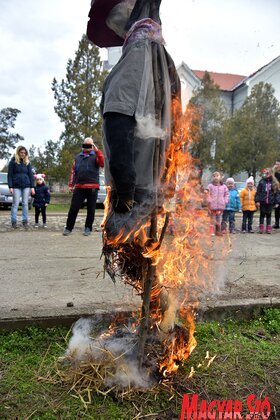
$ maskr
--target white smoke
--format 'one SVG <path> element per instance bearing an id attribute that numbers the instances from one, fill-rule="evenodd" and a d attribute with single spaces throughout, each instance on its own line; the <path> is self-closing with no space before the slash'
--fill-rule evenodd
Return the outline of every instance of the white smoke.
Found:
<path id="1" fill-rule="evenodd" d="M 69 342 L 68 348 L 66 352 L 66 356 L 70 357 L 74 365 L 78 365 L 81 362 L 94 361 L 104 363 L 108 362 L 108 355 L 110 360 L 114 365 L 113 374 L 105 378 L 105 385 L 111 386 L 116 385 L 123 387 L 127 387 L 134 386 L 144 388 L 151 386 L 152 381 L 145 369 L 139 370 L 136 356 L 137 336 L 131 332 L 128 328 L 115 334 L 110 335 L 106 333 L 101 334 L 97 337 L 93 337 L 94 329 L 97 323 L 93 319 L 87 318 L 81 318 L 75 324 L 72 330 L 73 334 Z"/>
<path id="2" fill-rule="evenodd" d="M 166 133 L 162 128 L 158 126 L 154 117 L 150 114 L 149 114 L 145 116 L 136 116 L 137 125 L 136 126 L 136 136 L 142 139 L 146 140 L 150 138 L 156 138 L 165 139 L 166 137 Z"/>

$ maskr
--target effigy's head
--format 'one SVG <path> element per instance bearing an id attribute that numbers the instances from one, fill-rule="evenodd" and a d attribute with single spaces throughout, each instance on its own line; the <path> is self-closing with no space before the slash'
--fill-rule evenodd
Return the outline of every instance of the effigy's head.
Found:
<path id="1" fill-rule="evenodd" d="M 122 46 L 123 44 L 126 33 L 135 22 L 145 18 L 149 18 L 160 24 L 159 11 L 161 0 L 92 0 L 91 7 L 89 14 L 89 19 L 87 27 L 87 35 L 90 41 L 100 47 L 107 47 Z"/>
<path id="2" fill-rule="evenodd" d="M 119 3 L 115 6 L 112 9 L 108 15 L 106 22 L 107 26 L 112 30 L 119 36 L 124 39 L 127 31 L 126 27 L 132 11 L 134 7 L 135 3 L 136 0 L 124 0 Z"/>
<path id="3" fill-rule="evenodd" d="M 87 35 L 90 41 L 100 47 L 107 47 L 122 46 L 124 41 L 124 26 L 126 25 L 135 4 L 136 0 L 92 0 L 91 4 L 91 8 L 89 12 L 89 20 L 87 26 Z"/>

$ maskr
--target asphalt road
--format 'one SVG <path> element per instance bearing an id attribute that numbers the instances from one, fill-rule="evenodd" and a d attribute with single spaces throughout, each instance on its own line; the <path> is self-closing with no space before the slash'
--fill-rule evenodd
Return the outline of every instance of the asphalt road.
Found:
<path id="1" fill-rule="evenodd" d="M 66 214 L 55 215 L 48 213 L 48 229 L 30 227 L 27 232 L 22 228 L 11 230 L 9 212 L 0 211 L 1 252 L 0 257 L 0 324 L 28 320 L 34 323 L 41 318 L 55 319 L 102 313 L 111 313 L 117 311 L 132 311 L 140 308 L 141 300 L 130 287 L 118 282 L 114 284 L 108 276 L 104 274 L 103 269 L 101 227 L 101 214 L 96 218 L 92 235 L 88 237 L 82 235 L 85 214 L 79 214 L 75 229 L 70 237 L 63 237 L 62 232 L 65 224 Z M 201 292 L 200 301 L 202 311 L 208 319 L 235 315 L 245 317 L 246 311 L 250 314 L 255 307 L 270 306 L 280 306 L 280 277 L 279 273 L 280 263 L 280 231 L 274 231 L 272 235 L 246 234 L 237 233 L 229 238 L 213 238 L 211 252 L 213 256 L 210 263 L 213 269 L 212 286 Z M 228 245 L 230 252 L 225 255 L 222 251 Z"/>

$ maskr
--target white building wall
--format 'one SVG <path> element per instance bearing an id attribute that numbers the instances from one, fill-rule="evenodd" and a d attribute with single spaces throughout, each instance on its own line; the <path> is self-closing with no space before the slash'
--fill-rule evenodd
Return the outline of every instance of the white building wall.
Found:
<path id="1" fill-rule="evenodd" d="M 182 105 L 183 111 L 185 110 L 186 106 L 190 100 L 193 95 L 194 90 L 198 89 L 201 85 L 201 83 L 200 79 L 196 77 L 194 73 L 189 68 L 185 63 L 183 63 L 177 68 L 177 72 L 181 82 L 181 89 Z"/>
<path id="2" fill-rule="evenodd" d="M 121 56 L 122 52 L 122 47 L 109 47 L 111 48 L 107 48 L 108 54 L 108 60 L 110 67 L 113 67 L 119 60 Z"/>
<path id="3" fill-rule="evenodd" d="M 261 70 L 255 75 L 248 79 L 249 88 L 248 95 L 250 94 L 253 87 L 255 85 L 261 82 L 268 83 L 269 83 L 273 86 L 274 90 L 275 90 L 274 95 L 279 102 L 280 102 L 280 56 L 278 59 L 274 61 L 263 69 Z"/>
<path id="4" fill-rule="evenodd" d="M 232 92 L 228 91 L 221 91 L 221 98 L 228 112 L 231 113 L 232 111 Z"/>
<path id="5" fill-rule="evenodd" d="M 243 104 L 245 100 L 248 95 L 248 85 L 246 84 L 242 84 L 240 87 L 233 92 L 233 110 L 239 109 Z"/>

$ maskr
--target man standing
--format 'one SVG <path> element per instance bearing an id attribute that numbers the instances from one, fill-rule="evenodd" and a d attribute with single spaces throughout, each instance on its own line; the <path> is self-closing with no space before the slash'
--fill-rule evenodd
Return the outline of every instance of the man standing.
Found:
<path id="1" fill-rule="evenodd" d="M 95 214 L 96 203 L 99 186 L 99 168 L 104 166 L 104 158 L 103 154 L 94 143 L 92 138 L 86 138 L 82 146 L 82 152 L 78 154 L 73 162 L 70 173 L 69 190 L 74 192 L 73 194 L 67 220 L 63 235 L 66 236 L 70 235 L 74 227 L 78 213 L 85 199 L 87 199 L 87 215 L 83 234 L 88 237 L 91 233 Z"/>

